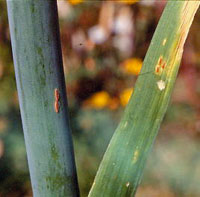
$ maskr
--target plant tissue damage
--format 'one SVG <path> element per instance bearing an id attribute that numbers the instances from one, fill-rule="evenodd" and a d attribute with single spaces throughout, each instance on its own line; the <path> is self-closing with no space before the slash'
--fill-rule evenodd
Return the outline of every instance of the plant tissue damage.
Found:
<path id="1" fill-rule="evenodd" d="M 58 89 L 56 88 L 54 91 L 55 102 L 54 103 L 54 108 L 56 113 L 59 113 L 59 106 L 60 108 L 59 104 L 60 96 Z"/>

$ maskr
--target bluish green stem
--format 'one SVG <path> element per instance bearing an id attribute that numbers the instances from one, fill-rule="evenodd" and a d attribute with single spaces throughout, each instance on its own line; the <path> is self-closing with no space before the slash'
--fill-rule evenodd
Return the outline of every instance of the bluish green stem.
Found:
<path id="1" fill-rule="evenodd" d="M 8 13 L 11 37 L 13 54 L 18 93 L 27 153 L 32 186 L 34 196 L 38 197 L 75 196 L 79 196 L 79 192 L 74 157 L 72 140 L 68 117 L 66 91 L 63 70 L 60 40 L 58 21 L 58 17 L 56 0 L 7 0 Z"/>

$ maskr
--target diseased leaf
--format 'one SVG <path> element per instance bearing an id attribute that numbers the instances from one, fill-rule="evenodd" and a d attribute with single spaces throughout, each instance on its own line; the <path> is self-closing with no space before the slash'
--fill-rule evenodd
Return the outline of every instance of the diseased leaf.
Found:
<path id="1" fill-rule="evenodd" d="M 134 196 L 139 183 L 140 183 L 143 170 L 147 157 L 154 141 L 167 108 L 175 81 L 182 56 L 183 48 L 187 35 L 195 14 L 199 6 L 200 2 L 198 1 L 169 1 L 161 18 L 149 48 L 139 77 L 136 84 L 134 92 L 127 106 L 122 119 L 109 145 L 101 163 L 89 195 L 89 197 L 108 197 L 113 196 L 117 197 L 130 196 Z"/>

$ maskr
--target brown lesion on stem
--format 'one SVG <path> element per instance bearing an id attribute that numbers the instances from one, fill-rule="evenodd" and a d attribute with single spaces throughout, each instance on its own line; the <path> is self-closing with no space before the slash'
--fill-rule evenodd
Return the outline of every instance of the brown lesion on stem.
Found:
<path id="1" fill-rule="evenodd" d="M 60 113 L 59 112 L 60 105 L 59 107 L 60 94 L 57 88 L 54 90 L 55 103 L 54 101 L 54 109 L 56 113 Z"/>

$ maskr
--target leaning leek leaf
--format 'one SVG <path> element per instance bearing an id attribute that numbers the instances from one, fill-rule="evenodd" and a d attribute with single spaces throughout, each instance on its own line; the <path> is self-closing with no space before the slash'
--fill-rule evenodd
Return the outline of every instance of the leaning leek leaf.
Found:
<path id="1" fill-rule="evenodd" d="M 134 92 L 125 110 L 125 112 L 120 123 L 113 136 L 101 163 L 88 197 L 108 197 L 113 196 L 115 197 L 134 196 L 140 182 L 146 160 L 157 134 L 164 115 L 166 111 L 174 85 L 183 52 L 183 47 L 195 14 L 199 6 L 200 1 L 169 1 L 160 20 L 146 56 L 144 62 L 141 72 L 136 84 Z"/>

